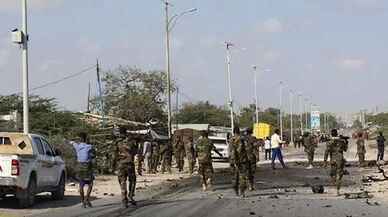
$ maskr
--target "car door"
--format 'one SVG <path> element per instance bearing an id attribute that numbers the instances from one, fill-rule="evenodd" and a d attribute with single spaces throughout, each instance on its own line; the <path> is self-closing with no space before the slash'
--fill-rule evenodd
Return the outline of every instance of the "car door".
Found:
<path id="1" fill-rule="evenodd" d="M 47 176 L 47 185 L 52 186 L 56 185 L 57 174 L 56 167 L 54 151 L 52 149 L 49 143 L 42 137 L 41 138 L 41 139 L 43 146 L 45 150 L 45 155 L 46 159 L 45 168 Z"/>
<path id="2" fill-rule="evenodd" d="M 46 159 L 44 147 L 40 137 L 34 136 L 32 136 L 32 141 L 35 147 L 36 147 L 37 155 L 37 166 L 36 170 L 37 176 L 37 185 L 40 186 L 46 186 L 48 183 L 47 176 L 47 172 L 45 168 L 45 164 L 47 163 L 47 159 Z"/>

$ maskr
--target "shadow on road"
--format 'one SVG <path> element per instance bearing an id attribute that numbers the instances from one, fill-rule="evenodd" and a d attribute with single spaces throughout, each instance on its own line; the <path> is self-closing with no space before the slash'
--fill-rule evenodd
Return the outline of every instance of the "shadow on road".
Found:
<path id="1" fill-rule="evenodd" d="M 37 209 L 60 208 L 73 206 L 80 203 L 80 197 L 78 196 L 65 196 L 64 200 L 60 200 L 56 201 L 52 199 L 50 195 L 37 195 L 35 201 L 35 205 L 29 209 L 33 210 Z M 0 199 L 0 209 L 19 209 L 18 204 L 18 200 L 14 197 L 7 197 L 3 199 Z M 94 200 L 98 198 L 93 197 L 90 199 Z"/>

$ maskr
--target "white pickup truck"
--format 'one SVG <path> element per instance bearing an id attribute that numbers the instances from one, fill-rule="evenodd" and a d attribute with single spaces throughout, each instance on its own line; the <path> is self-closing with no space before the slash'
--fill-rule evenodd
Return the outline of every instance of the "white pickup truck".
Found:
<path id="1" fill-rule="evenodd" d="M 19 206 L 22 208 L 33 206 L 36 194 L 44 192 L 51 192 L 52 198 L 59 200 L 64 198 L 65 184 L 66 175 L 64 162 L 60 155 L 60 152 L 56 150 L 49 144 L 45 138 L 39 135 L 31 134 L 25 135 L 21 133 L 12 133 L 0 132 L 0 198 L 10 195 L 15 195 L 19 202 Z"/>

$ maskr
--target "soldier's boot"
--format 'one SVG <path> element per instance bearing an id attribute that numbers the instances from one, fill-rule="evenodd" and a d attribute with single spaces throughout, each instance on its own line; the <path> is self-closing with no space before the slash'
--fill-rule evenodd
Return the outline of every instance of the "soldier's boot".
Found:
<path id="1" fill-rule="evenodd" d="M 240 189 L 240 193 L 239 194 L 241 198 L 245 198 L 246 197 L 245 190 L 246 189 Z"/>
<path id="2" fill-rule="evenodd" d="M 254 185 L 254 181 L 251 180 L 248 184 L 248 190 L 250 191 L 254 191 L 255 189 Z"/>
<path id="3" fill-rule="evenodd" d="M 209 177 L 206 181 L 207 188 L 210 190 L 212 190 L 212 179 L 210 178 Z"/>
<path id="4" fill-rule="evenodd" d="M 207 186 L 204 182 L 202 185 L 202 189 L 203 191 L 207 191 Z"/>
<path id="5" fill-rule="evenodd" d="M 137 204 L 137 203 L 132 196 L 129 197 L 129 201 L 132 205 L 136 206 Z"/>
<path id="6" fill-rule="evenodd" d="M 239 194 L 239 190 L 238 187 L 235 186 L 234 189 L 236 196 L 237 196 L 241 195 Z"/>
<path id="7" fill-rule="evenodd" d="M 124 208 L 124 209 L 129 207 L 128 204 L 128 200 L 122 200 L 122 208 Z"/>

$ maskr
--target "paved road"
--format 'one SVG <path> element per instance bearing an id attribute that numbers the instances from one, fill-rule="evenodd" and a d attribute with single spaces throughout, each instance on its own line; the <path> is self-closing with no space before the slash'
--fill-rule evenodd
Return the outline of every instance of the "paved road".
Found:
<path id="1" fill-rule="evenodd" d="M 231 189 L 231 177 L 226 164 L 216 162 L 215 167 L 217 168 L 214 191 L 206 192 L 201 191 L 198 177 L 194 177 L 181 183 L 179 187 L 173 189 L 168 193 L 150 198 L 145 196 L 139 203 L 137 207 L 133 207 L 126 209 L 121 209 L 118 197 L 109 201 L 96 201 L 95 208 L 85 210 L 75 207 L 65 209 L 38 216 L 78 216 L 82 217 L 95 216 L 108 216 L 117 217 L 126 216 L 149 217 L 200 217 L 223 216 L 227 217 L 252 216 L 260 216 L 315 217 L 322 216 L 326 217 L 349 216 L 385 216 L 388 211 L 388 203 L 381 202 L 377 205 L 371 205 L 366 203 L 365 199 L 357 200 L 348 200 L 335 196 L 335 189 L 330 184 L 326 169 L 320 168 L 309 170 L 299 163 L 289 163 L 290 169 L 279 169 L 273 172 L 267 164 L 260 165 L 257 174 L 256 186 L 257 190 L 249 193 L 247 198 L 243 199 L 236 197 Z M 345 176 L 344 191 L 349 192 L 355 192 L 360 190 L 361 171 L 355 167 L 349 167 L 350 176 Z M 290 147 L 285 155 L 291 161 L 305 160 L 303 150 L 296 150 Z M 326 194 L 312 194 L 310 186 L 316 184 L 323 184 L 326 188 Z M 354 160 L 356 146 L 352 145 L 347 156 L 349 160 Z M 317 158 L 323 158 L 324 145 L 320 145 Z"/>
<path id="2" fill-rule="evenodd" d="M 200 188 L 199 178 L 195 176 L 189 179 L 182 180 L 178 185 L 163 185 L 159 190 L 138 195 L 139 202 L 137 207 L 131 207 L 127 209 L 121 209 L 119 197 L 94 201 L 94 208 L 88 209 L 83 209 L 77 204 L 71 204 L 62 208 L 54 208 L 45 213 L 35 212 L 33 216 L 56 217 L 87 217 L 92 216 L 117 217 L 126 216 L 149 217 L 200 217 L 223 216 L 227 217 L 252 216 L 297 217 L 340 216 L 385 216 L 388 211 L 388 203 L 379 201 L 378 205 L 374 205 L 373 200 L 368 205 L 364 199 L 356 200 L 346 200 L 342 197 L 335 196 L 334 186 L 330 185 L 327 169 L 317 168 L 310 170 L 305 169 L 306 165 L 298 162 L 290 163 L 294 161 L 305 161 L 304 151 L 289 147 L 285 152 L 286 159 L 288 159 L 290 168 L 273 171 L 265 162 L 260 165 L 256 175 L 256 191 L 249 192 L 245 200 L 235 196 L 231 188 L 231 176 L 226 163 L 215 163 L 216 173 L 214 191 L 203 193 Z M 344 192 L 358 192 L 362 186 L 360 182 L 361 174 L 367 172 L 356 167 L 348 167 L 351 176 L 345 176 L 344 185 Z M 325 186 L 325 194 L 312 194 L 310 185 L 321 184 Z M 347 156 L 348 160 L 354 160 L 356 146 L 352 145 Z M 323 157 L 324 145 L 320 145 L 318 151 L 318 159 Z"/>

